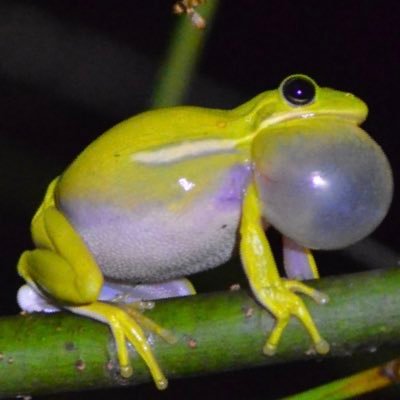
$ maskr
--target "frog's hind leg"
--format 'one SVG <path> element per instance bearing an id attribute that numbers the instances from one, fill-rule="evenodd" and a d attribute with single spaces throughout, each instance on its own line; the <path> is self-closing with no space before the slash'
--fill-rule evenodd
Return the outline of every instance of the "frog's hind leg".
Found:
<path id="1" fill-rule="evenodd" d="M 41 247 L 30 251 L 26 251 L 21 255 L 18 265 L 18 270 L 21 276 L 33 287 L 55 300 L 57 304 L 78 314 L 89 316 L 109 325 L 115 339 L 121 374 L 126 377 L 132 375 L 132 369 L 129 361 L 126 341 L 131 342 L 146 363 L 158 388 L 163 390 L 167 385 L 167 380 L 161 370 L 153 354 L 142 329 L 134 318 L 114 304 L 103 303 L 97 300 L 103 284 L 103 274 L 83 241 L 64 216 L 54 206 L 51 195 L 46 195 L 45 200 L 32 222 L 32 235 L 36 246 Z"/>
<path id="2" fill-rule="evenodd" d="M 154 300 L 175 297 L 180 297 L 197 294 L 189 279 L 183 278 L 182 279 L 178 279 L 155 283 L 137 284 L 126 284 L 115 281 L 110 281 L 106 280 L 103 286 L 100 296 L 100 300 L 128 304 L 148 300 Z"/>
<path id="3" fill-rule="evenodd" d="M 123 309 L 132 317 L 139 322 L 141 326 L 157 334 L 169 343 L 173 344 L 177 341 L 176 337 L 169 331 L 163 328 L 150 319 L 141 314 L 143 310 L 154 308 L 154 300 L 176 297 L 182 297 L 197 294 L 189 279 L 183 278 L 158 283 L 146 284 L 128 285 L 113 281 L 106 281 L 103 286 L 99 299 L 111 303 L 117 304 L 119 308 Z"/>
<path id="4" fill-rule="evenodd" d="M 162 372 L 140 325 L 135 319 L 131 317 L 132 314 L 114 305 L 97 301 L 91 304 L 77 307 L 66 307 L 71 311 L 75 313 L 93 318 L 108 324 L 113 334 L 117 349 L 118 360 L 120 367 L 120 372 L 122 376 L 127 378 L 131 376 L 133 371 L 129 361 L 128 349 L 126 343 L 127 339 L 135 348 L 148 367 L 153 377 L 155 383 L 158 389 L 164 389 L 168 386 L 168 381 Z M 169 337 L 157 324 L 141 315 L 137 319 L 141 322 L 148 320 L 150 324 L 143 323 L 147 327 L 153 330 L 165 339 L 169 341 Z"/>

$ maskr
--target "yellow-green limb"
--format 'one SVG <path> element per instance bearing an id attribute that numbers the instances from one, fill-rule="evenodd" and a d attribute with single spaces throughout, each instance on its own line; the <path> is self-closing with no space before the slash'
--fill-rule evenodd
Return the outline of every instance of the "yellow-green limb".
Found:
<path id="1" fill-rule="evenodd" d="M 153 93 L 153 97 L 151 107 L 156 108 L 170 106 L 181 104 L 187 89 L 190 85 L 191 80 L 207 36 L 211 28 L 213 19 L 218 5 L 219 0 L 210 0 L 198 7 L 199 12 L 206 21 L 207 27 L 203 30 L 196 29 L 190 21 L 185 15 L 175 16 L 178 20 L 177 25 L 173 33 L 165 60 L 159 70 L 158 77 Z"/>
<path id="2" fill-rule="evenodd" d="M 399 383 L 400 379 L 400 359 L 396 359 L 387 363 L 332 382 L 293 396 L 287 397 L 282 400 L 340 400 L 349 399 Z"/>
<path id="3" fill-rule="evenodd" d="M 274 355 L 283 334 L 292 316 L 296 317 L 301 321 L 311 338 L 318 353 L 325 354 L 329 351 L 329 344 L 321 336 L 307 308 L 300 297 L 295 293 L 301 293 L 311 297 L 318 303 L 326 304 L 328 296 L 303 283 L 295 280 L 282 279 L 279 275 L 272 252 L 263 228 L 261 209 L 254 184 L 248 187 L 244 200 L 242 210 L 242 218 L 240 228 L 240 253 L 244 269 L 252 290 L 259 302 L 267 308 L 276 317 L 276 323 L 263 348 L 264 353 L 268 355 Z"/>

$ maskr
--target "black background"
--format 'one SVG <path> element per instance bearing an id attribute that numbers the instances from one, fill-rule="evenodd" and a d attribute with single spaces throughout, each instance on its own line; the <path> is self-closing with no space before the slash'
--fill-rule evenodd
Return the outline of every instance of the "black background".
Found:
<path id="1" fill-rule="evenodd" d="M 15 293 L 21 282 L 16 274 L 15 265 L 21 251 L 30 247 L 29 222 L 50 180 L 62 171 L 78 152 L 103 131 L 117 122 L 148 107 L 154 83 L 177 17 L 171 15 L 171 1 L 4 1 L 0 1 L 0 154 L 2 274 L 0 281 L 0 315 L 16 313 Z M 400 1 L 308 1 L 222 0 L 185 103 L 213 107 L 233 107 L 262 91 L 277 87 L 282 79 L 289 74 L 300 72 L 310 75 L 322 86 L 329 86 L 356 94 L 369 105 L 370 115 L 363 126 L 385 150 L 393 168 L 395 185 L 399 183 L 400 159 L 398 155 L 400 82 L 399 65 L 400 35 Z M 115 391 L 122 396 L 133 395 L 137 398 L 212 398 L 222 395 L 238 398 L 276 398 L 342 376 L 363 362 L 374 364 L 372 359 L 359 361 L 351 359 L 256 369 L 173 382 L 167 392 L 160 394 L 150 385 Z M 373 235 L 373 239 L 393 250 L 400 244 L 398 192 L 396 188 L 392 207 L 386 219 Z M 350 258 L 347 252 L 317 253 L 322 275 L 362 270 L 368 267 Z M 197 278 L 201 290 L 225 288 L 243 274 L 224 266 L 221 273 L 212 271 Z M 383 256 L 373 266 L 392 264 L 392 259 Z M 388 393 L 364 398 L 390 398 Z M 219 274 L 229 275 L 224 280 Z"/>

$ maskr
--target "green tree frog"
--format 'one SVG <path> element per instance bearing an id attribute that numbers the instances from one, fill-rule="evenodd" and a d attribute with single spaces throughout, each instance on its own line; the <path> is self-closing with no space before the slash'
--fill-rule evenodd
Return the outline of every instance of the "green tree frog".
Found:
<path id="1" fill-rule="evenodd" d="M 292 75 L 285 79 L 277 90 L 267 91 L 233 110 L 220 110 L 183 106 L 145 112 L 118 124 L 89 145 L 49 187 L 42 203 L 32 220 L 31 229 L 35 249 L 21 254 L 17 270 L 27 283 L 18 293 L 19 305 L 29 311 L 38 309 L 51 311 L 59 307 L 109 324 L 115 340 L 121 376 L 128 377 L 133 373 L 128 357 L 127 342 L 132 344 L 147 364 L 158 388 L 166 388 L 167 381 L 142 330 L 150 328 L 171 342 L 174 338 L 165 330 L 143 316 L 138 310 L 129 312 L 108 300 L 117 297 L 149 299 L 193 294 L 194 290 L 185 276 L 224 264 L 238 246 L 244 270 L 255 298 L 276 318 L 275 328 L 268 335 L 263 350 L 266 355 L 273 355 L 291 315 L 297 317 L 308 332 L 317 351 L 322 354 L 329 351 L 329 345 L 320 334 L 298 293 L 306 294 L 321 304 L 327 301 L 327 296 L 303 284 L 300 280 L 319 277 L 310 249 L 336 249 L 352 244 L 369 234 L 381 221 L 387 212 L 392 196 L 392 175 L 387 159 L 379 146 L 358 126 L 367 116 L 367 106 L 352 94 L 320 87 L 308 76 Z M 265 232 L 270 225 L 282 233 L 287 279 L 280 277 Z"/>

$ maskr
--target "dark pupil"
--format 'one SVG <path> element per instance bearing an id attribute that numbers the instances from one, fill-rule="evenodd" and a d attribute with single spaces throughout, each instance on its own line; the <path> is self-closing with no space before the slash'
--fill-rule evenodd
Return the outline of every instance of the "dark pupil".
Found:
<path id="1" fill-rule="evenodd" d="M 282 90 L 283 94 L 288 102 L 292 103 L 294 105 L 304 105 L 309 103 L 314 100 L 315 92 L 315 88 L 313 83 L 303 78 L 294 77 L 285 82 Z"/>

